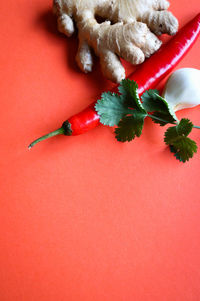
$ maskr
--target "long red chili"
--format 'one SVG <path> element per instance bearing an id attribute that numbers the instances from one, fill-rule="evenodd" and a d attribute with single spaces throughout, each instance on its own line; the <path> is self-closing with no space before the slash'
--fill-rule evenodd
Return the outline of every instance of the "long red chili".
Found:
<path id="1" fill-rule="evenodd" d="M 200 13 L 188 23 L 167 43 L 162 46 L 159 51 L 158 51 L 147 60 L 134 72 L 128 78 L 137 82 L 139 91 L 139 95 L 142 95 L 144 91 L 148 89 L 153 88 L 166 76 L 167 76 L 185 55 L 189 50 L 196 40 L 200 33 Z M 63 134 L 68 136 L 73 135 L 77 135 L 82 134 L 95 127 L 100 124 L 100 118 L 95 110 L 94 106 L 96 101 L 84 110 L 83 111 L 71 117 L 63 123 L 62 127 L 57 130 L 50 133 L 39 138 L 30 144 L 29 148 L 33 147 L 37 143 L 48 138 L 59 134 Z M 111 91 L 113 92 L 117 92 L 117 86 Z"/>

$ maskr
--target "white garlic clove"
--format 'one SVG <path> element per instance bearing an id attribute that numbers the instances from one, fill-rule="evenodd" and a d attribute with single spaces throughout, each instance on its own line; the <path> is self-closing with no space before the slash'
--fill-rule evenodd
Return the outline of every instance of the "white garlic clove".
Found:
<path id="1" fill-rule="evenodd" d="M 163 96 L 173 109 L 176 111 L 187 108 L 190 108 L 196 106 L 200 104 L 200 70 L 192 68 L 181 68 L 183 69 L 179 69 L 172 73 L 167 82 L 163 93 Z"/>

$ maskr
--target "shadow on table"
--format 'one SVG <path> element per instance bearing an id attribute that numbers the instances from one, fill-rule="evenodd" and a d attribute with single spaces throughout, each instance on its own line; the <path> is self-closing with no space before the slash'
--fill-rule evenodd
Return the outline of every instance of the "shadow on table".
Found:
<path id="1" fill-rule="evenodd" d="M 51 10 L 42 12 L 39 16 L 36 17 L 36 23 L 35 25 L 46 32 L 45 34 L 51 36 L 51 42 L 53 41 L 62 45 L 60 46 L 66 48 L 66 65 L 74 72 L 83 74 L 86 78 L 87 75 L 88 80 L 91 81 L 91 85 L 97 86 L 98 90 L 104 91 L 106 89 L 110 89 L 114 84 L 104 78 L 101 72 L 100 64 L 98 59 L 94 54 L 94 64 L 93 71 L 86 75 L 80 71 L 76 63 L 75 58 L 76 53 L 78 48 L 78 36 L 77 31 L 69 38 L 64 35 L 58 31 L 57 26 L 57 22 L 56 17 Z"/>

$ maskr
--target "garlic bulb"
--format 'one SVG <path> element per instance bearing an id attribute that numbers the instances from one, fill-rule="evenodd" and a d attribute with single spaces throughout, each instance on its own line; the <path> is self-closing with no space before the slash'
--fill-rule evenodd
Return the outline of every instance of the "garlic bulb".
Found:
<path id="1" fill-rule="evenodd" d="M 175 111 L 196 106 L 200 104 L 200 70 L 192 68 L 181 68 L 183 69 L 179 69 L 172 73 L 167 82 L 165 88 L 163 95 L 163 96 L 166 100 L 172 107 Z"/>

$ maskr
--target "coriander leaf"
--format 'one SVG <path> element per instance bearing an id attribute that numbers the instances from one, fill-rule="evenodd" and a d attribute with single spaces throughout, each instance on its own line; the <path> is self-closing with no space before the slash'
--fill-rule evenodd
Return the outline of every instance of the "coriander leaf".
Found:
<path id="1" fill-rule="evenodd" d="M 122 142 L 134 140 L 135 136 L 139 137 L 141 135 L 144 123 L 144 119 L 146 116 L 146 115 L 140 112 L 135 112 L 135 114 L 131 116 L 127 116 L 122 118 L 119 123 L 117 128 L 115 130 L 116 138 L 117 140 Z"/>
<path id="2" fill-rule="evenodd" d="M 118 88 L 119 91 L 124 97 L 128 106 L 137 110 L 138 111 L 145 112 L 146 114 L 146 110 L 144 109 L 139 97 L 138 92 L 138 86 L 136 82 L 132 80 L 128 79 L 123 79 L 125 80 L 122 80 Z"/>
<path id="3" fill-rule="evenodd" d="M 193 126 L 192 122 L 188 119 L 184 118 L 182 118 L 180 122 L 175 126 L 169 127 L 165 133 L 165 142 L 168 144 L 172 144 L 174 140 L 175 139 L 180 136 L 188 136 L 191 131 L 193 127 Z"/>
<path id="4" fill-rule="evenodd" d="M 193 124 L 190 120 L 186 118 L 182 118 L 177 127 L 177 130 L 179 135 L 183 135 L 188 136 L 192 130 L 193 128 Z"/>
<path id="5" fill-rule="evenodd" d="M 193 127 L 193 126 L 192 122 L 188 119 L 183 118 L 177 126 L 169 127 L 165 133 L 165 137 L 164 140 L 166 144 L 170 146 L 171 151 L 179 161 L 184 162 L 189 161 L 189 159 L 193 157 L 193 154 L 197 152 L 197 147 L 196 142 L 187 137 L 191 131 Z"/>
<path id="6" fill-rule="evenodd" d="M 124 102 L 124 97 L 121 95 L 116 94 L 116 93 L 107 92 L 102 94 L 101 99 L 96 102 L 95 108 L 97 112 L 100 117 L 100 122 L 105 125 L 112 126 L 117 125 L 122 118 L 126 115 L 128 114 L 132 114 L 133 110 L 129 109 Z"/>
<path id="7" fill-rule="evenodd" d="M 154 112 L 153 114 L 149 115 L 148 115 L 152 120 L 155 123 L 159 124 L 160 126 L 164 126 L 169 123 L 175 123 L 175 119 L 169 114 L 167 114 L 163 112 Z"/>
<path id="8" fill-rule="evenodd" d="M 159 110 L 160 108 L 163 104 L 158 102 L 157 99 L 157 95 L 159 95 L 159 91 L 155 89 L 154 90 L 150 89 L 146 91 L 145 91 L 141 97 L 143 106 L 147 112 L 153 112 Z"/>
<path id="9" fill-rule="evenodd" d="M 190 161 L 188 160 L 193 157 L 193 154 L 197 152 L 197 147 L 196 142 L 187 137 L 184 137 L 184 136 L 179 140 L 178 140 L 172 145 L 170 145 L 170 149 L 172 153 L 173 152 L 175 156 L 179 161 L 185 163 L 186 161 Z"/>
<path id="10" fill-rule="evenodd" d="M 158 90 L 148 90 L 142 95 L 142 99 L 143 103 L 142 104 L 145 110 L 154 114 L 148 116 L 156 123 L 158 123 L 162 126 L 166 125 L 168 123 L 173 123 L 177 121 L 179 121 L 178 120 L 172 107 L 168 104 L 166 100 L 160 96 Z"/>

